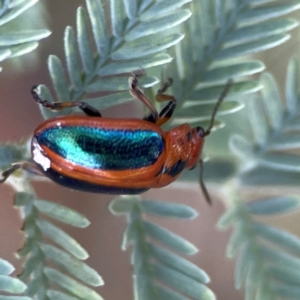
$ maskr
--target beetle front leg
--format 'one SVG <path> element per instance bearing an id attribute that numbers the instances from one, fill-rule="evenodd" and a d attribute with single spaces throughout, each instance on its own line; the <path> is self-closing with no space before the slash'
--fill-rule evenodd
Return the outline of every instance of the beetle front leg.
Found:
<path id="1" fill-rule="evenodd" d="M 129 77 L 128 84 L 129 82 L 130 93 L 133 97 L 139 100 L 145 104 L 150 110 L 151 111 L 151 115 L 149 117 L 143 118 L 146 120 L 155 123 L 158 119 L 158 113 L 156 109 L 153 105 L 148 99 L 139 87 L 138 85 L 138 81 L 136 76 L 132 77 Z"/>
<path id="2" fill-rule="evenodd" d="M 159 102 L 169 101 L 167 105 L 163 108 L 159 115 L 159 117 L 156 123 L 159 127 L 165 123 L 171 118 L 176 107 L 177 102 L 175 98 L 171 95 L 165 94 L 166 90 L 172 85 L 173 81 L 170 77 L 163 85 L 161 89 L 159 89 L 156 96 L 156 100 Z"/>
<path id="3" fill-rule="evenodd" d="M 38 168 L 35 164 L 28 162 L 19 162 L 21 163 L 16 163 L 14 164 L 8 169 L 1 174 L 2 175 L 2 179 L 0 179 L 0 184 L 5 182 L 9 176 L 13 174 L 16 171 L 20 169 L 22 169 L 27 171 L 30 173 L 37 175 L 44 176 L 44 175 Z"/>
<path id="4" fill-rule="evenodd" d="M 41 99 L 37 92 L 37 86 L 33 86 L 31 93 L 35 101 L 39 104 L 54 111 L 58 111 L 67 108 L 73 107 L 77 107 L 81 109 L 86 115 L 96 117 L 102 117 L 101 113 L 95 108 L 85 102 L 52 102 L 52 103 L 47 100 L 45 100 Z"/>

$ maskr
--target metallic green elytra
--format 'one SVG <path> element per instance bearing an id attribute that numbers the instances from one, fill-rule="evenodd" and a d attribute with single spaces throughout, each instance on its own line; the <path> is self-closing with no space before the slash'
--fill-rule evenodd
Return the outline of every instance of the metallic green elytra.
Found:
<path id="1" fill-rule="evenodd" d="M 37 141 L 40 146 L 45 146 L 55 153 L 68 161 L 78 165 L 93 169 L 112 170 L 118 170 L 135 169 L 152 165 L 162 153 L 165 147 L 165 142 L 163 137 L 156 132 L 149 130 L 133 129 L 116 129 L 98 128 L 86 126 L 56 126 L 58 127 L 48 128 L 36 136 Z"/>

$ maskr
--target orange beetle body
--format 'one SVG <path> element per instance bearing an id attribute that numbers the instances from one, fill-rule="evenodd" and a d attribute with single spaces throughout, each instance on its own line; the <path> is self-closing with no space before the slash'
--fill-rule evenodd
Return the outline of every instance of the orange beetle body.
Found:
<path id="1" fill-rule="evenodd" d="M 213 111 L 210 124 L 207 131 L 200 127 L 191 128 L 187 123 L 165 132 L 159 127 L 170 119 L 176 106 L 175 97 L 163 94 L 172 83 L 171 79 L 163 85 L 156 95 L 156 101 L 169 101 L 159 114 L 138 86 L 137 77 L 129 77 L 130 94 L 150 108 L 151 114 L 142 120 L 136 119 L 120 119 L 102 118 L 101 113 L 96 109 L 85 102 L 50 102 L 40 98 L 35 87 L 32 88 L 32 95 L 37 103 L 52 110 L 62 110 L 66 108 L 79 107 L 87 116 L 64 116 L 47 120 L 38 126 L 34 133 L 32 141 L 32 157 L 35 164 L 29 162 L 17 163 L 3 173 L 0 183 L 4 182 L 17 169 L 22 168 L 34 173 L 43 174 L 59 184 L 74 189 L 99 193 L 120 194 L 139 194 L 149 189 L 167 186 L 178 178 L 184 169 L 193 169 L 200 160 L 201 166 L 200 183 L 206 199 L 210 204 L 210 198 L 203 182 L 202 173 L 202 162 L 200 158 L 205 136 L 209 135 L 212 127 L 217 110 L 227 93 L 231 84 L 229 80 L 218 100 Z"/>
<path id="2" fill-rule="evenodd" d="M 137 194 L 152 188 L 156 188 L 165 186 L 176 180 L 185 168 L 190 169 L 195 167 L 202 149 L 204 140 L 199 134 L 197 129 L 192 129 L 186 123 L 165 133 L 159 126 L 146 120 L 130 119 L 116 119 L 82 116 L 65 116 L 51 119 L 44 122 L 35 130 L 32 142 L 32 153 L 33 159 L 45 175 L 54 181 L 70 188 L 94 192 L 121 194 Z"/>

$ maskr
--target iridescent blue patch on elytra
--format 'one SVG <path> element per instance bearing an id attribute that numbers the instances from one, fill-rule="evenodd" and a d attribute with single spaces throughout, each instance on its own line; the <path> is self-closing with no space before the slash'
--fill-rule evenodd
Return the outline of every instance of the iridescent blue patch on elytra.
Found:
<path id="1" fill-rule="evenodd" d="M 109 170 L 119 170 L 134 169 L 148 166 L 154 164 L 165 148 L 165 142 L 163 138 L 159 133 L 149 130 L 142 130 L 138 129 L 134 130 L 97 128 L 85 126 L 70 126 L 66 127 L 59 127 L 49 128 L 40 133 L 36 138 L 38 143 L 46 146 L 54 152 L 69 161 L 82 166 L 94 169 Z"/>

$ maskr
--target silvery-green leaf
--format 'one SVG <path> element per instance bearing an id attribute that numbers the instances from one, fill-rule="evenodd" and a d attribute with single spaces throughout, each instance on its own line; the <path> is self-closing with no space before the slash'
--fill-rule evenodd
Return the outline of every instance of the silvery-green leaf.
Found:
<path id="1" fill-rule="evenodd" d="M 48 61 L 48 66 L 50 75 L 59 101 L 68 101 L 71 99 L 69 89 L 68 91 L 68 86 L 66 77 L 63 68 L 61 60 L 56 56 L 52 55 L 50 55 Z"/>
<path id="2" fill-rule="evenodd" d="M 219 98 L 223 91 L 225 87 L 225 85 L 216 85 L 218 86 L 207 87 L 196 90 L 190 93 L 189 98 L 189 102 L 186 103 L 190 104 L 190 101 L 208 100 L 214 100 L 214 101 Z M 245 94 L 257 92 L 263 88 L 262 84 L 256 81 L 240 81 L 242 82 L 237 82 L 232 84 L 228 93 L 226 97 L 237 96 L 236 94 L 242 93 Z"/>
<path id="3" fill-rule="evenodd" d="M 184 219 L 193 219 L 197 217 L 198 216 L 198 212 L 192 208 L 186 205 L 182 204 L 171 203 L 155 201 L 145 200 L 144 200 L 140 202 L 140 206 L 143 211 L 148 214 L 152 214 L 157 216 Z"/>
<path id="4" fill-rule="evenodd" d="M 176 121 L 179 122 L 184 123 L 199 122 L 205 120 L 209 120 L 211 119 L 211 115 L 215 107 L 215 103 L 203 103 L 200 101 L 198 102 L 194 101 L 192 106 L 183 108 L 178 112 L 176 114 Z M 221 104 L 218 110 L 217 115 L 222 115 L 237 112 L 235 111 L 241 110 L 244 106 L 244 104 L 236 101 L 226 101 Z M 188 102 L 187 104 L 188 104 L 192 102 Z"/>
<path id="5" fill-rule="evenodd" d="M 161 265 L 156 264 L 152 264 L 153 271 L 158 278 L 168 285 L 191 297 L 200 299 L 208 297 L 208 299 L 216 299 L 213 294 L 211 290 L 210 290 L 204 285 L 196 281 L 192 280 L 184 275 L 174 270 Z"/>
<path id="6" fill-rule="evenodd" d="M 65 55 L 66 59 L 68 72 L 70 80 L 74 88 L 75 89 L 79 89 L 82 87 L 81 74 L 79 59 L 79 56 L 76 45 L 76 40 L 74 31 L 72 27 L 68 26 L 65 31 L 64 42 Z"/>
<path id="7" fill-rule="evenodd" d="M 145 56 L 159 52 L 172 46 L 179 42 L 183 39 L 184 35 L 176 33 L 171 35 L 162 37 L 160 39 L 148 37 L 147 39 L 142 42 L 140 38 L 137 43 L 136 41 L 126 43 L 124 46 L 118 49 L 112 53 L 112 59 L 117 60 L 127 60 Z"/>
<path id="8" fill-rule="evenodd" d="M 148 222 L 144 221 L 144 229 L 147 234 L 152 238 L 156 239 L 170 247 L 176 251 L 183 253 L 187 255 L 191 255 L 199 251 L 198 250 L 192 243 L 191 243 L 185 239 L 164 228 L 153 223 Z"/>
<path id="9" fill-rule="evenodd" d="M 218 52 L 215 57 L 216 60 L 223 60 L 228 59 L 235 58 L 239 56 L 252 54 L 266 50 L 277 46 L 287 41 L 290 37 L 288 34 L 277 34 L 270 37 L 268 37 L 262 38 L 256 41 L 247 42 L 236 46 L 230 46 Z"/>
<path id="10" fill-rule="evenodd" d="M 272 243 L 281 248 L 284 248 L 290 252 L 296 254 L 294 255 L 299 255 L 300 251 L 300 239 L 296 236 L 291 234 L 286 231 L 270 226 L 262 224 L 263 223 L 253 222 L 252 226 L 258 236 Z"/>
<path id="11" fill-rule="evenodd" d="M 267 155 L 263 155 L 259 160 L 259 165 L 264 166 L 271 168 L 275 170 L 279 170 L 296 172 L 300 172 L 300 165 L 299 156 L 295 155 L 281 154 L 265 154 Z"/>
<path id="12" fill-rule="evenodd" d="M 300 267 L 300 260 L 299 258 L 289 254 L 285 252 L 280 251 L 279 249 L 268 246 L 264 246 L 260 245 L 260 251 L 263 256 L 265 260 L 271 263 L 277 263 L 279 262 L 287 267 L 291 267 L 298 268 Z"/>
<path id="13" fill-rule="evenodd" d="M 118 61 L 110 63 L 104 67 L 100 69 L 99 74 L 101 76 L 106 76 L 115 74 L 128 73 L 142 68 L 143 69 L 156 66 L 167 63 L 172 61 L 172 59 L 168 54 L 160 53 L 159 54 L 151 55 L 145 57 L 139 58 L 132 60 L 122 61 Z"/>
<path id="14" fill-rule="evenodd" d="M 22 206 L 24 206 L 31 205 L 34 200 L 35 200 L 35 196 L 31 193 L 23 192 L 16 192 L 14 196 L 15 201 L 15 205 L 19 207 Z M 27 211 L 23 213 L 28 213 Z M 31 214 L 31 211 L 30 212 Z"/>
<path id="15" fill-rule="evenodd" d="M 158 292 L 159 296 L 160 294 L 161 299 L 176 300 L 190 300 L 190 298 L 188 298 L 164 286 L 158 286 L 158 285 L 154 287 Z"/>
<path id="16" fill-rule="evenodd" d="M 122 37 L 124 30 L 124 24 L 125 24 L 124 20 L 126 16 L 125 14 L 124 5 L 122 0 L 111 0 L 110 3 L 111 18 L 112 30 L 114 36 L 117 37 Z"/>
<path id="17" fill-rule="evenodd" d="M 217 226 L 219 229 L 223 230 L 228 229 L 228 227 L 233 225 L 233 224 L 237 222 L 237 218 L 238 218 L 236 210 L 233 208 L 229 208 L 220 218 L 218 221 Z"/>
<path id="18" fill-rule="evenodd" d="M 44 271 L 45 274 L 48 278 L 50 280 L 56 285 L 60 287 L 64 290 L 70 293 L 70 294 L 82 299 L 97 300 L 103 300 L 103 299 L 99 294 L 87 287 L 76 281 L 70 277 L 65 275 L 58 271 L 52 268 L 48 267 L 46 267 Z"/>
<path id="19" fill-rule="evenodd" d="M 244 244 L 241 248 L 241 249 L 238 255 L 235 265 L 235 275 L 234 273 L 235 287 L 237 289 L 241 289 L 243 282 L 245 279 L 254 259 L 253 255 L 249 249 L 249 245 L 248 244 Z"/>
<path id="20" fill-rule="evenodd" d="M 77 19 L 76 23 L 77 25 L 77 40 L 80 54 L 82 62 L 85 72 L 90 73 L 92 72 L 94 68 L 93 53 L 91 43 L 89 38 L 88 25 L 88 18 L 87 13 L 85 9 L 81 7 L 79 7 L 77 11 Z"/>
<path id="21" fill-rule="evenodd" d="M 24 262 L 23 266 L 24 270 L 20 276 L 21 281 L 25 281 L 32 276 L 32 275 L 36 269 L 41 263 L 41 262 L 44 258 L 43 259 L 43 255 L 41 252 L 33 254 Z M 31 250 L 32 248 L 33 244 L 32 246 L 31 244 Z M 21 251 L 24 249 L 23 247 Z M 38 287 L 35 288 L 38 289 Z M 32 289 L 32 284 L 31 287 Z M 34 283 L 33 285 L 35 285 Z"/>
<path id="22" fill-rule="evenodd" d="M 38 277 L 32 278 L 29 282 L 27 286 L 26 293 L 26 294 L 32 297 L 33 297 L 37 294 L 46 294 L 46 289 L 45 285 L 41 276 L 36 276 Z"/>
<path id="23" fill-rule="evenodd" d="M 289 112 L 291 115 L 295 115 L 297 111 L 298 101 L 299 82 L 300 74 L 300 70 L 299 63 L 296 58 L 294 58 L 289 61 L 287 73 L 286 78 L 286 87 L 285 91 L 287 108 L 288 108 Z"/>
<path id="24" fill-rule="evenodd" d="M 125 251 L 126 251 L 130 244 L 134 242 L 135 240 L 136 232 L 136 228 L 134 223 L 131 223 L 127 225 L 124 231 L 123 236 L 121 247 L 122 250 Z"/>
<path id="25" fill-rule="evenodd" d="M 264 106 L 267 117 L 272 129 L 277 130 L 281 129 L 282 117 L 282 110 L 283 110 L 281 97 L 280 97 L 275 80 L 272 76 L 272 75 L 268 73 L 265 73 L 261 76 L 260 81 L 264 87 L 264 89 L 262 89 L 262 93 L 264 101 Z M 272 101 L 269 100 L 272 99 Z"/>
<path id="26" fill-rule="evenodd" d="M 26 289 L 26 284 L 19 280 L 19 279 L 11 277 L 4 275 L 0 275 L 0 290 L 5 292 L 12 293 L 21 293 L 25 291 Z M 1 300 L 1 295 L 0 298 Z"/>
<path id="27" fill-rule="evenodd" d="M 93 35 L 96 45 L 97 49 L 100 54 L 105 55 L 107 54 L 108 48 L 109 39 L 107 35 L 106 20 L 105 13 L 103 7 L 102 1 L 86 0 L 86 4 L 92 27 Z"/>
<path id="28" fill-rule="evenodd" d="M 5 50 L 0 50 L 0 61 L 2 61 L 9 57 L 11 55 L 11 51 L 8 49 L 3 49 Z"/>
<path id="29" fill-rule="evenodd" d="M 128 77 L 114 77 L 112 78 L 102 78 L 90 84 L 87 89 L 87 92 L 94 93 L 92 92 L 111 91 L 127 91 L 129 90 Z M 138 81 L 141 88 L 147 88 L 151 87 L 159 82 L 158 78 L 157 77 L 149 76 L 144 76 L 138 79 Z"/>
<path id="30" fill-rule="evenodd" d="M 38 2 L 38 0 L 28 0 L 23 4 L 18 6 L 12 7 L 12 9 L 7 13 L 3 16 L 1 17 L 0 22 L 0 26 L 16 18 L 17 17 L 29 8 Z"/>
<path id="31" fill-rule="evenodd" d="M 260 215 L 280 214 L 289 212 L 294 211 L 294 210 L 299 208 L 300 204 L 300 197 L 296 196 L 290 196 L 286 195 L 288 196 L 276 196 L 268 198 L 258 199 L 254 201 L 248 202 L 246 206 L 249 211 L 253 214 Z"/>
<path id="32" fill-rule="evenodd" d="M 45 220 L 40 219 L 37 223 L 42 233 L 55 242 L 61 247 L 79 259 L 83 260 L 88 258 L 88 254 L 84 248 L 72 237 L 64 231 L 58 227 L 51 223 Z"/>
<path id="33" fill-rule="evenodd" d="M 179 8 L 183 5 L 187 3 L 193 1 L 191 0 L 166 0 L 162 1 L 158 1 L 148 9 L 141 15 L 141 19 L 142 21 L 146 21 L 168 12 L 175 9 Z"/>
<path id="34" fill-rule="evenodd" d="M 277 151 L 282 150 L 280 151 L 289 150 L 300 148 L 300 135 L 298 134 L 294 134 L 290 135 L 286 134 L 277 138 L 273 141 L 269 143 L 268 144 L 266 148 L 267 151 Z M 279 129 L 280 129 L 279 125 L 278 128 Z M 271 99 L 273 98 L 268 98 Z"/>
<path id="35" fill-rule="evenodd" d="M 270 20 L 260 23 L 239 28 L 236 30 L 232 31 L 230 35 L 228 40 L 229 42 L 238 43 L 254 40 L 269 36 L 276 34 L 284 33 L 298 26 L 299 23 L 293 19 L 273 19 L 275 20 Z"/>
<path id="36" fill-rule="evenodd" d="M 149 243 L 148 246 L 151 256 L 152 256 L 162 264 L 187 276 L 201 283 L 205 284 L 211 281 L 206 273 L 197 266 L 189 261 L 175 254 L 170 251 L 154 245 Z"/>
<path id="37" fill-rule="evenodd" d="M 110 202 L 109 206 L 109 210 L 114 214 L 116 215 L 120 215 L 129 213 L 132 209 L 132 207 L 135 203 L 135 201 L 134 199 L 130 199 L 122 198 L 118 197 Z"/>
<path id="38" fill-rule="evenodd" d="M 272 18 L 278 17 L 289 13 L 294 11 L 295 10 L 300 9 L 300 4 L 298 1 L 292 0 L 288 0 L 283 3 L 259 7 L 256 7 L 250 10 L 246 10 L 245 12 L 241 14 L 240 21 L 243 22 L 251 23 L 258 22 Z"/>
<path id="39" fill-rule="evenodd" d="M 235 226 L 234 230 L 231 235 L 230 239 L 227 245 L 226 252 L 227 257 L 232 258 L 233 258 L 240 247 L 246 242 L 247 242 L 247 236 L 246 236 L 244 231 L 243 224 Z"/>
<path id="40" fill-rule="evenodd" d="M 0 300 L 33 300 L 32 298 L 25 296 L 0 296 Z"/>
<path id="41" fill-rule="evenodd" d="M 78 298 L 73 297 L 59 291 L 53 290 L 54 289 L 49 289 L 47 292 L 47 296 L 52 300 L 78 300 Z"/>
<path id="42" fill-rule="evenodd" d="M 191 12 L 188 10 L 177 10 L 179 11 L 172 12 L 167 14 L 162 17 L 157 17 L 157 18 L 142 22 L 131 30 L 130 30 L 129 34 L 125 37 L 127 41 L 135 40 L 135 39 L 160 32 L 171 28 L 177 25 L 178 25 L 186 20 L 191 16 Z"/>
<path id="43" fill-rule="evenodd" d="M 29 43 L 25 43 L 18 45 L 10 46 L 9 49 L 11 53 L 10 56 L 10 58 L 17 57 L 28 53 L 34 50 L 38 47 L 38 43 L 36 42 L 27 42 Z"/>
<path id="44" fill-rule="evenodd" d="M 249 186 L 263 186 L 272 185 L 277 186 L 275 185 L 282 186 L 298 186 L 300 179 L 300 174 L 293 171 L 275 170 L 265 166 L 259 166 L 251 171 L 246 173 L 241 176 L 241 184 Z"/>
<path id="45" fill-rule="evenodd" d="M 250 62 L 246 62 L 231 64 L 226 66 L 216 67 L 213 68 L 209 70 L 201 77 L 201 81 L 206 82 L 222 81 L 239 76 L 245 76 L 254 74 L 263 71 L 265 68 L 265 66 L 262 62 L 258 61 L 248 61 Z"/>
<path id="46" fill-rule="evenodd" d="M 287 299 L 295 299 L 295 300 L 299 299 L 300 295 L 300 289 L 299 285 L 295 286 L 294 286 L 290 284 L 281 284 L 275 283 L 277 284 L 272 284 L 272 287 L 279 297 L 283 297 Z"/>
<path id="47" fill-rule="evenodd" d="M 124 0 L 123 3 L 124 1 L 125 10 L 127 15 L 129 19 L 133 19 L 137 14 L 137 3 L 136 1 L 128 0 Z"/>
<path id="48" fill-rule="evenodd" d="M 47 244 L 41 244 L 41 248 L 46 258 L 50 260 L 62 268 L 70 274 L 76 277 L 87 284 L 94 286 L 99 286 L 104 284 L 102 279 L 97 272 L 86 264 L 74 257 L 54 246 Z"/>
<path id="49" fill-rule="evenodd" d="M 266 141 L 268 137 L 269 131 L 269 130 L 265 115 L 263 111 L 263 108 L 261 99 L 256 95 L 249 101 L 247 101 L 247 110 L 248 118 L 250 122 L 252 129 L 252 133 L 255 141 L 257 145 L 265 146 Z"/>
<path id="50" fill-rule="evenodd" d="M 12 273 L 15 269 L 11 263 L 1 258 L 0 259 L 0 275 L 8 275 Z"/>
<path id="51" fill-rule="evenodd" d="M 253 160 L 255 155 L 253 150 L 254 150 L 252 145 L 246 139 L 239 135 L 233 135 L 232 137 L 231 135 L 229 142 L 229 146 L 231 150 L 233 153 L 244 161 L 246 162 L 249 160 Z"/>
<path id="52" fill-rule="evenodd" d="M 41 39 L 48 37 L 51 33 L 50 31 L 46 30 L 29 30 L 25 31 L 11 32 L 8 34 L 0 34 L 0 46 L 5 46 L 16 45 L 22 43 L 26 43 L 35 41 L 39 41 Z"/>
<path id="53" fill-rule="evenodd" d="M 35 200 L 35 205 L 39 211 L 59 221 L 76 227 L 83 228 L 87 227 L 90 223 L 84 216 L 76 211 L 71 209 L 68 207 L 52 202 L 44 200 Z"/>
<path id="54" fill-rule="evenodd" d="M 292 283 L 299 285 L 300 283 L 300 270 L 295 268 L 281 265 L 273 265 L 267 268 L 267 272 L 273 277 L 278 280 L 281 281 Z"/>
<path id="55" fill-rule="evenodd" d="M 101 110 L 106 109 L 110 107 L 128 102 L 134 100 L 129 91 L 125 91 L 127 92 L 120 92 L 111 94 L 107 96 L 100 97 L 94 98 L 86 98 L 85 101 L 90 104 L 91 104 L 101 111 Z"/>

